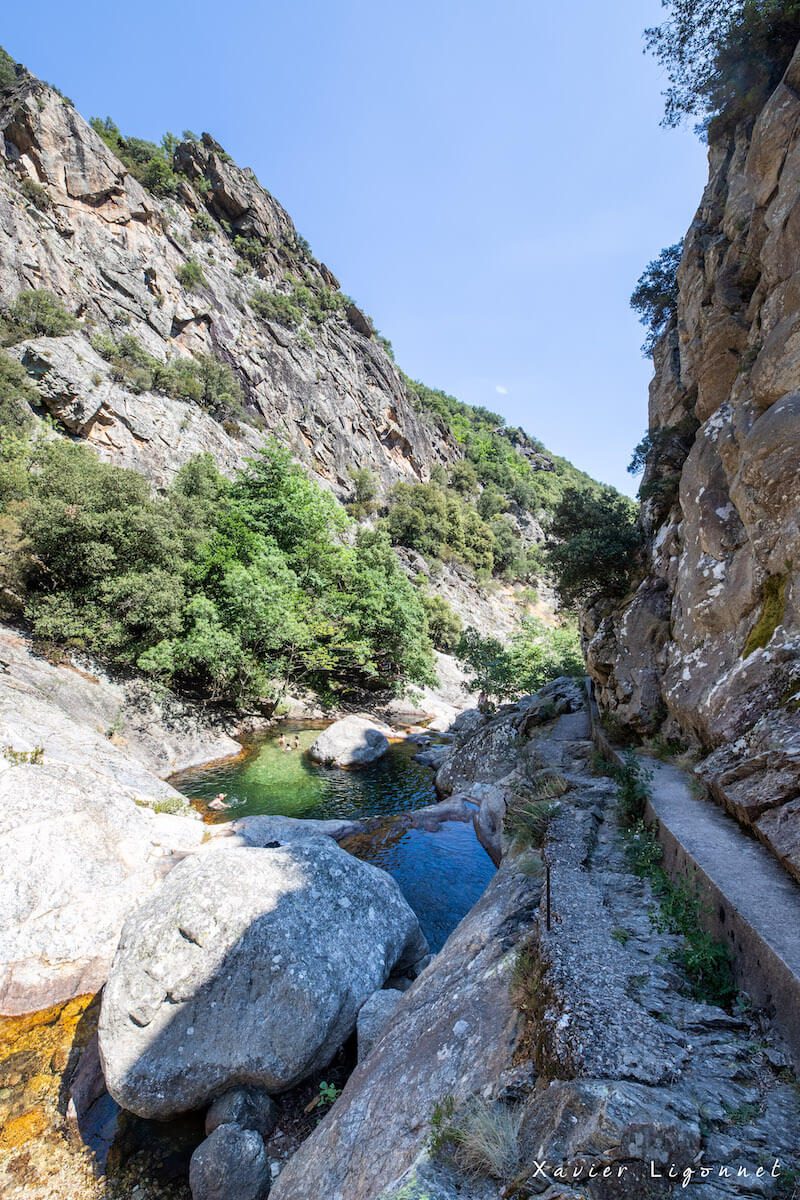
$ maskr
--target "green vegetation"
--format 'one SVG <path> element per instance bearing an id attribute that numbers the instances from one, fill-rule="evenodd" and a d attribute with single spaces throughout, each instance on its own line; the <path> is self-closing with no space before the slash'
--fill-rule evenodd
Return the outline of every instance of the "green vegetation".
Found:
<path id="1" fill-rule="evenodd" d="M 342 1089 L 335 1084 L 324 1081 L 321 1081 L 319 1085 L 319 1104 L 323 1106 L 329 1106 L 333 1104 L 341 1094 Z"/>
<path id="2" fill-rule="evenodd" d="M 257 316 L 289 328 L 298 328 L 303 321 L 303 314 L 301 309 L 293 303 L 290 297 L 283 293 L 271 292 L 259 287 L 252 294 L 249 300 L 251 307 Z"/>
<path id="3" fill-rule="evenodd" d="M 9 745 L 3 746 L 3 755 L 8 761 L 14 765 L 40 765 L 44 760 L 44 750 L 42 746 L 37 746 L 28 751 L 18 751 Z"/>
<path id="4" fill-rule="evenodd" d="M 349 520 L 341 507 L 292 463 L 289 454 L 271 441 L 231 483 L 219 474 L 208 455 L 187 463 L 166 495 L 155 499 L 141 475 L 102 463 L 87 447 L 60 440 L 31 440 L 5 429 L 0 440 L 0 594 L 14 593 L 38 643 L 84 650 L 117 667 L 137 667 L 170 687 L 240 705 L 277 700 L 289 684 L 302 682 L 325 695 L 432 680 L 431 649 L 421 600 L 400 569 L 386 536 L 362 530 L 350 546 L 342 538 Z"/>
<path id="5" fill-rule="evenodd" d="M 698 131 L 706 131 L 710 140 L 729 132 L 739 121 L 752 120 L 777 85 L 792 56 L 800 38 L 800 2 L 796 0 L 732 0 L 724 5 L 715 0 L 662 0 L 669 16 L 661 25 L 645 30 L 646 45 L 665 71 L 669 83 L 665 95 L 664 125 L 675 126 L 690 115 L 699 118 Z"/>
<path id="6" fill-rule="evenodd" d="M 229 366 L 210 355 L 174 358 L 164 363 L 149 354 L 133 335 L 126 334 L 116 339 L 108 335 L 98 334 L 91 338 L 92 347 L 112 364 L 114 378 L 135 393 L 153 391 L 199 405 L 221 422 L 245 418 L 242 390 L 236 376 Z"/>
<path id="7" fill-rule="evenodd" d="M 16 64 L 14 59 L 0 46 L 0 91 L 8 90 L 17 82 Z"/>
<path id="8" fill-rule="evenodd" d="M 506 1183 L 511 1182 L 519 1170 L 521 1162 L 520 1134 L 523 1112 L 522 1106 L 515 1107 L 499 1101 L 488 1101 L 474 1096 L 457 1111 L 452 1096 L 436 1106 L 432 1115 L 430 1144 L 433 1154 L 448 1156 L 463 1174 L 471 1178 L 491 1178 Z"/>
<path id="9" fill-rule="evenodd" d="M 7 329 L 4 334 L 3 341 L 8 344 L 30 337 L 46 336 L 55 337 L 63 336 L 75 330 L 78 326 L 77 319 L 67 311 L 55 295 L 44 289 L 30 289 L 21 291 L 7 311 L 6 316 Z"/>
<path id="10" fill-rule="evenodd" d="M 581 675 L 584 669 L 577 627 L 571 622 L 551 628 L 532 616 L 522 620 L 507 648 L 498 639 L 482 637 L 472 626 L 465 629 L 456 649 L 456 655 L 469 676 L 471 685 L 481 693 L 485 704 L 524 692 L 533 692 L 562 675 Z"/>
<path id="11" fill-rule="evenodd" d="M 45 212 L 52 208 L 52 203 L 46 188 L 32 178 L 26 176 L 19 182 L 19 189 L 23 196 L 39 210 Z"/>
<path id="12" fill-rule="evenodd" d="M 612 767 L 611 773 L 617 785 L 618 801 L 618 817 L 623 828 L 630 828 L 639 824 L 644 820 L 646 806 L 650 793 L 650 784 L 653 778 L 653 772 L 645 768 L 633 749 L 629 749 L 625 754 L 622 766 Z"/>
<path id="13" fill-rule="evenodd" d="M 38 407 L 41 402 L 41 397 L 31 382 L 23 366 L 4 352 L 0 351 L 0 431 L 3 427 L 20 432 L 29 427 L 31 423 L 31 407 Z"/>
<path id="14" fill-rule="evenodd" d="M 746 658 L 758 649 L 765 649 L 783 619 L 786 605 L 786 593 L 788 581 L 788 574 L 771 576 L 766 579 L 761 590 L 761 609 L 759 617 L 749 634 L 741 658 Z"/>
<path id="15" fill-rule="evenodd" d="M 444 653 L 451 654 L 456 651 L 463 631 L 463 623 L 458 615 L 443 597 L 433 594 L 422 593 L 421 598 L 427 620 L 429 634 L 434 648 Z"/>
<path id="16" fill-rule="evenodd" d="M 505 831 L 519 849 L 540 849 L 544 844 L 549 824 L 558 807 L 554 802 L 546 800 L 534 800 L 520 801 L 516 800 L 507 807 L 504 822 Z"/>
<path id="17" fill-rule="evenodd" d="M 658 910 L 651 914 L 651 921 L 657 930 L 677 935 L 682 940 L 670 955 L 671 961 L 681 968 L 688 979 L 692 996 L 702 1002 L 730 1008 L 737 994 L 733 979 L 730 952 L 725 944 L 715 939 L 701 927 L 704 906 L 687 882 L 673 882 L 662 866 L 663 850 L 653 831 L 640 820 L 627 826 L 625 831 L 626 853 L 631 866 L 637 876 L 647 880 L 658 903 Z"/>
<path id="18" fill-rule="evenodd" d="M 566 487 L 597 488 L 596 482 L 564 459 L 548 453 L 540 442 L 530 438 L 520 429 L 507 427 L 502 416 L 482 407 L 468 405 L 442 391 L 431 388 L 402 375 L 416 409 L 432 416 L 443 432 L 450 433 L 463 448 L 465 457 L 474 467 L 478 482 L 485 487 L 493 486 L 502 498 L 503 510 L 515 505 L 534 513 L 554 510 Z"/>
<path id="19" fill-rule="evenodd" d="M 195 290 L 200 287 L 206 286 L 206 280 L 201 266 L 195 258 L 191 257 L 177 270 L 177 279 L 186 290 Z"/>
<path id="20" fill-rule="evenodd" d="M 546 551 L 546 561 L 553 575 L 560 600 L 570 610 L 598 594 L 608 597 L 623 596 L 628 589 L 635 569 L 641 542 L 634 503 L 610 487 L 603 487 L 594 491 L 570 489 L 566 491 L 553 516 Z"/>
<path id="21" fill-rule="evenodd" d="M 663 249 L 657 257 L 649 263 L 640 277 L 630 299 L 630 305 L 639 315 L 640 323 L 646 326 L 648 331 L 642 350 L 645 355 L 651 356 L 659 339 L 675 316 L 677 310 L 678 292 L 677 274 L 684 243 L 680 241 Z"/>
<path id="22" fill-rule="evenodd" d="M 140 138 L 123 136 L 117 126 L 109 116 L 104 119 L 94 117 L 89 120 L 92 127 L 137 180 L 156 195 L 163 198 L 174 194 L 177 188 L 178 179 L 172 168 L 172 156 L 176 142 L 174 135 L 166 134 L 160 145 Z"/>
<path id="23" fill-rule="evenodd" d="M 292 275 L 285 275 L 282 286 L 288 290 L 274 291 L 259 288 L 250 296 L 250 303 L 255 313 L 263 319 L 272 321 L 290 328 L 297 328 L 306 320 L 313 325 L 321 325 L 331 316 L 345 307 L 349 300 L 342 293 L 323 285 L 310 286 L 308 282 L 302 282 Z"/>
<path id="24" fill-rule="evenodd" d="M 379 482 L 376 474 L 367 467 L 350 468 L 348 473 L 353 485 L 352 499 L 347 503 L 347 510 L 355 519 L 362 519 L 370 515 L 376 510 L 379 490 Z"/>
<path id="25" fill-rule="evenodd" d="M 199 240 L 205 241 L 209 241 L 218 228 L 216 223 L 210 215 L 204 211 L 200 211 L 194 218 L 192 222 L 192 235 Z"/>
<path id="26" fill-rule="evenodd" d="M 386 527 L 393 544 L 409 547 L 432 559 L 455 559 L 466 563 L 480 573 L 491 574 L 495 566 L 495 536 L 492 529 L 460 494 L 434 483 L 401 483 L 395 485 L 389 495 Z M 521 552 L 521 544 L 511 529 L 509 535 Z"/>

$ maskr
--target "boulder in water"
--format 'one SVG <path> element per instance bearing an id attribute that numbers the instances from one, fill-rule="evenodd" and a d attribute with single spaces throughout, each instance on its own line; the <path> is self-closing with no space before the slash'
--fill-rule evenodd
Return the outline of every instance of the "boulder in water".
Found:
<path id="1" fill-rule="evenodd" d="M 221 848 L 178 864 L 157 891 L 128 916 L 104 993 L 99 1026 L 100 1049 L 108 1090 L 123 1107 L 145 1117 L 163 1118 L 204 1105 L 234 1086 L 249 1085 L 278 1094 L 325 1066 L 355 1028 L 358 1011 L 368 997 L 392 975 L 409 971 L 428 951 L 417 920 L 392 877 L 350 855 L 329 838 L 312 838 L 276 848 Z"/>
<path id="2" fill-rule="evenodd" d="M 339 719 L 322 732 L 312 745 L 309 752 L 312 758 L 320 763 L 342 767 L 360 766 L 377 760 L 387 752 L 392 731 L 389 727 L 366 717 L 354 715 Z"/>

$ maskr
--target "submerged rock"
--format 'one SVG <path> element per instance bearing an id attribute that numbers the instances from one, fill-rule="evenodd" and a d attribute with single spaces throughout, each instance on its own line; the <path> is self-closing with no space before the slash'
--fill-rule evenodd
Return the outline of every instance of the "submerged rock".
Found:
<path id="1" fill-rule="evenodd" d="M 335 722 L 321 733 L 309 749 L 312 759 L 320 763 L 343 767 L 364 765 L 380 759 L 389 749 L 388 736 L 393 732 L 388 726 L 360 716 L 348 716 Z"/>
<path id="2" fill-rule="evenodd" d="M 128 917 L 103 997 L 100 1024 L 100 1050 L 109 1091 L 122 1106 L 142 1116 L 162 1118 L 203 1105 L 229 1088 L 246 1083 L 276 1094 L 325 1066 L 354 1029 L 360 1006 L 390 976 L 412 969 L 428 950 L 416 918 L 393 879 L 377 868 L 353 858 L 328 838 L 313 838 L 276 848 L 224 848 L 178 865 L 158 891 Z"/>
<path id="3" fill-rule="evenodd" d="M 217 1127 L 192 1155 L 189 1178 L 193 1200 L 263 1200 L 269 1194 L 271 1178 L 269 1164 L 262 1137 L 255 1130 L 245 1129 L 228 1122 Z"/>

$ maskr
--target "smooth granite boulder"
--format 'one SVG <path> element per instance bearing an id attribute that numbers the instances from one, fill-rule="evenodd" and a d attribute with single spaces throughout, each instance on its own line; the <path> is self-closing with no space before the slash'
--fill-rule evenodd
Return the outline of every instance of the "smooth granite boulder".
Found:
<path id="1" fill-rule="evenodd" d="M 180 863 L 156 892 L 127 918 L 103 997 L 99 1029 L 100 1051 L 108 1090 L 122 1106 L 144 1117 L 163 1118 L 205 1105 L 230 1088 L 248 1084 L 278 1094 L 326 1065 L 355 1028 L 359 1008 L 390 976 L 409 970 L 428 953 L 417 919 L 391 876 L 349 855 L 328 838 L 311 838 L 276 848 L 225 848 Z"/>
<path id="2" fill-rule="evenodd" d="M 323 731 L 311 746 L 309 753 L 315 761 L 325 764 L 343 767 L 358 766 L 370 763 L 382 757 L 389 748 L 388 735 L 392 733 L 389 727 L 361 716 L 354 715 L 340 719 Z"/>

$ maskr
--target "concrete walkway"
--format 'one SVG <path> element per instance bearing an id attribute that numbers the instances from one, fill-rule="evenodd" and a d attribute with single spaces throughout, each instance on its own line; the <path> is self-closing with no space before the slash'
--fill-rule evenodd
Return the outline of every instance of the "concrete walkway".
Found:
<path id="1" fill-rule="evenodd" d="M 658 836 L 664 848 L 664 865 L 670 876 L 688 878 L 705 901 L 702 926 L 730 947 L 736 982 L 758 1008 L 764 1008 L 782 1031 L 800 1069 L 800 889 L 766 848 L 743 830 L 733 818 L 711 800 L 692 791 L 693 776 L 678 767 L 638 753 L 639 761 L 653 773 L 647 817 L 658 822 Z M 593 738 L 603 753 L 621 762 L 620 753 L 607 741 L 593 699 L 591 704 Z"/>

